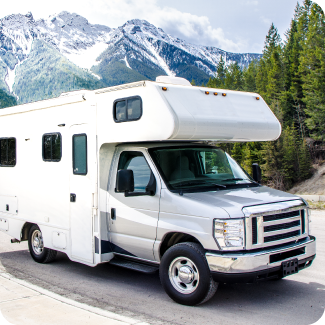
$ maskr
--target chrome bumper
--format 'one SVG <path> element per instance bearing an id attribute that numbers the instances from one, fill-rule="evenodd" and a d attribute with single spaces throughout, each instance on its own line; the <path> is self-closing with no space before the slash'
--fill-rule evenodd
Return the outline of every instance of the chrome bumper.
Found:
<path id="1" fill-rule="evenodd" d="M 274 268 L 280 266 L 282 262 L 298 257 L 298 261 L 308 258 L 316 254 L 316 239 L 313 237 L 308 237 L 306 241 L 286 246 L 279 249 L 271 249 L 267 248 L 262 251 L 254 252 L 232 253 L 220 254 L 208 252 L 206 254 L 206 258 L 211 272 L 215 272 L 231 274 L 238 274 L 255 272 Z M 274 262 L 270 262 L 270 257 L 273 255 L 298 249 L 303 248 L 305 249 L 304 253 L 298 255 Z"/>

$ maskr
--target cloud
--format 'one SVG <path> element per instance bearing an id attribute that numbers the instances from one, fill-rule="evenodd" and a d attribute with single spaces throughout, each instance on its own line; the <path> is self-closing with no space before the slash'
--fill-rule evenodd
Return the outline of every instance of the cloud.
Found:
<path id="1" fill-rule="evenodd" d="M 208 17 L 195 15 L 187 12 L 183 12 L 174 8 L 164 6 L 162 1 L 152 0 L 60 0 L 48 2 L 46 6 L 40 5 L 40 0 L 15 0 L 14 4 L 7 1 L 1 9 L 3 16 L 14 13 L 20 13 L 25 14 L 30 10 L 33 14 L 35 19 L 46 18 L 50 15 L 64 11 L 73 12 L 85 17 L 93 24 L 102 24 L 111 27 L 117 27 L 132 19 L 144 19 L 158 27 L 161 27 L 165 32 L 195 44 L 218 47 L 228 51 L 239 52 L 248 44 L 242 41 L 234 41 L 227 37 L 222 29 L 213 27 Z M 256 2 L 252 0 L 248 2 Z"/>
<path id="2" fill-rule="evenodd" d="M 265 24 L 269 26 L 272 24 L 272 20 L 264 16 L 260 16 L 259 20 Z"/>
<path id="3" fill-rule="evenodd" d="M 255 0 L 249 0 L 248 2 L 247 0 L 245 4 L 248 5 L 252 5 L 257 6 L 259 3 L 259 1 Z"/>

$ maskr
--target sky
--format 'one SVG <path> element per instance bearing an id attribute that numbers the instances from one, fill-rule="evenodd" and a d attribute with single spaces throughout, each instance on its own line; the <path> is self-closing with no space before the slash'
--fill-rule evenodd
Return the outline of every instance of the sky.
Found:
<path id="1" fill-rule="evenodd" d="M 128 20 L 137 18 L 146 20 L 170 34 L 193 44 L 217 47 L 227 51 L 238 53 L 262 53 L 266 35 L 272 22 L 274 23 L 283 39 L 285 39 L 284 33 L 290 26 L 297 0 L 61 0 L 49 1 L 45 4 L 43 0 L 17 0 L 3 1 L 0 10 L 0 18 L 13 14 L 25 14 L 30 11 L 35 19 L 46 18 L 51 15 L 65 11 L 76 13 L 86 18 L 91 24 L 100 24 L 115 28 L 122 25 Z M 325 9 L 325 0 L 314 0 L 320 5 Z M 300 5 L 303 0 L 299 0 Z"/>

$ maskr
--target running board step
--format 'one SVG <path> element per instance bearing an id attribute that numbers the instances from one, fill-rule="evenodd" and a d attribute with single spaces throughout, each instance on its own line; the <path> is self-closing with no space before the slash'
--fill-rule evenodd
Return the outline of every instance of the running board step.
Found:
<path id="1" fill-rule="evenodd" d="M 144 264 L 142 263 L 136 262 L 129 260 L 118 258 L 114 257 L 111 261 L 108 262 L 111 264 L 129 269 L 148 274 L 152 274 L 158 271 L 159 269 L 159 267 L 157 266 Z"/>

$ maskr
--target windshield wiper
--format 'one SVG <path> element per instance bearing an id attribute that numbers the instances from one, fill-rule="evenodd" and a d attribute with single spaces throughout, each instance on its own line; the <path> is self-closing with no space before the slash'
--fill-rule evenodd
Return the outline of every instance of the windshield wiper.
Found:
<path id="1" fill-rule="evenodd" d="M 183 181 L 176 184 L 173 184 L 174 187 L 177 187 L 185 185 L 199 185 L 205 182 L 206 181 L 202 181 L 186 180 L 188 181 Z"/>
<path id="2" fill-rule="evenodd" d="M 230 178 L 228 179 L 222 179 L 222 181 L 240 181 L 245 179 L 239 178 Z"/>
<path id="3" fill-rule="evenodd" d="M 204 184 L 206 188 L 207 187 L 216 187 L 225 188 L 228 186 L 214 183 L 209 183 L 211 184 Z"/>

